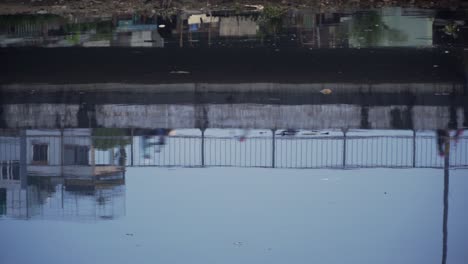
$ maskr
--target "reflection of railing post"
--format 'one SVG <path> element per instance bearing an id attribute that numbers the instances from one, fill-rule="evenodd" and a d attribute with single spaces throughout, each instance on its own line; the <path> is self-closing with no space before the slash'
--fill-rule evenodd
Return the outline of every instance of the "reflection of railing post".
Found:
<path id="1" fill-rule="evenodd" d="M 347 148 L 346 150 L 347 140 L 347 134 L 346 136 L 348 129 L 346 128 L 342 128 L 343 136 L 343 146 L 342 163 L 342 168 L 345 168 L 346 166 L 346 154 Z"/>
<path id="2" fill-rule="evenodd" d="M 413 130 L 413 154 L 412 163 L 414 169 L 416 166 L 416 130 Z"/>
<path id="3" fill-rule="evenodd" d="M 444 148 L 445 148 L 444 165 L 444 200 L 443 222 L 443 245 L 442 260 L 442 264 L 446 264 L 447 252 L 447 244 L 448 232 L 447 228 L 448 220 L 448 204 L 449 182 L 449 172 L 450 164 L 449 166 L 450 154 L 450 138 L 446 138 Z"/>
<path id="4" fill-rule="evenodd" d="M 92 171 L 95 171 L 95 165 L 96 163 L 95 158 L 96 160 L 95 154 L 95 150 L 94 143 L 93 143 L 92 143 L 90 147 L 91 159 L 91 163 Z M 92 141 L 93 142 L 93 139 Z"/>
<path id="5" fill-rule="evenodd" d="M 270 130 L 272 131 L 272 168 L 275 168 L 275 142 L 276 144 L 275 136 L 276 130 L 274 129 Z"/>
<path id="6" fill-rule="evenodd" d="M 63 128 L 61 129 L 60 130 L 60 157 L 61 173 L 61 177 L 64 177 L 64 144 L 64 132 Z"/>
<path id="7" fill-rule="evenodd" d="M 201 139 L 201 166 L 204 167 L 205 165 L 205 157 L 204 159 L 205 153 L 204 147 L 205 143 L 204 145 L 205 137 L 205 128 L 202 128 L 201 131 L 201 136 L 202 134 Z"/>
<path id="8" fill-rule="evenodd" d="M 27 188 L 27 145 L 26 130 L 22 129 L 20 133 L 20 165 L 19 169 L 20 175 L 20 182 L 22 190 Z"/>

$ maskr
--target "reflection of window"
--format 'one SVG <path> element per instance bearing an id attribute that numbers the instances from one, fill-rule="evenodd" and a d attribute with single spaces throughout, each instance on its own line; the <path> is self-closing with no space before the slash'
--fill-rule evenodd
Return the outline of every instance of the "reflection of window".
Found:
<path id="1" fill-rule="evenodd" d="M 65 165 L 88 165 L 89 163 L 89 158 L 88 151 L 89 153 L 89 148 L 90 147 L 86 146 L 66 145 L 65 148 L 64 157 L 64 161 Z"/>
<path id="2" fill-rule="evenodd" d="M 2 179 L 8 179 L 8 163 L 4 161 L 3 163 L 2 161 L 2 170 L 1 168 Z"/>
<path id="3" fill-rule="evenodd" d="M 20 180 L 20 171 L 19 162 L 15 161 L 17 162 L 11 163 L 10 170 L 10 174 L 12 179 L 15 180 Z"/>
<path id="4" fill-rule="evenodd" d="M 17 161 L 3 161 L 1 165 L 0 176 L 1 174 L 1 179 L 6 180 L 18 180 L 20 179 L 19 172 L 19 162 Z"/>
<path id="5" fill-rule="evenodd" d="M 0 188 L 0 215 L 5 215 L 6 213 L 6 199 L 7 193 L 5 188 Z"/>
<path id="6" fill-rule="evenodd" d="M 46 144 L 34 144 L 33 147 L 33 163 L 40 164 L 46 164 L 48 160 L 48 145 Z"/>

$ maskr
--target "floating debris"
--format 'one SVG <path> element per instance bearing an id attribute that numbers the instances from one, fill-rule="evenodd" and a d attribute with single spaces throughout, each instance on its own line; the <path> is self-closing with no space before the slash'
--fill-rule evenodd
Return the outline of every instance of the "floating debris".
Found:
<path id="1" fill-rule="evenodd" d="M 235 242 L 232 244 L 239 247 L 243 245 L 243 242 Z"/>
<path id="2" fill-rule="evenodd" d="M 174 74 L 190 74 L 190 72 L 186 71 L 172 71 L 169 73 Z"/>
<path id="3" fill-rule="evenodd" d="M 325 95 L 328 95 L 332 93 L 332 90 L 327 88 L 322 90 L 319 92 Z"/>

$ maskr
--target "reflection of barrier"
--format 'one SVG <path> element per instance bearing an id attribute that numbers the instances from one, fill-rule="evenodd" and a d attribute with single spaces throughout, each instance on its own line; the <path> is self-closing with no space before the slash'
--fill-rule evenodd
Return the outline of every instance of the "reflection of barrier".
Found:
<path id="1" fill-rule="evenodd" d="M 258 137 L 248 137 L 245 141 L 232 137 L 223 137 L 205 136 L 205 132 L 198 136 L 171 136 L 166 138 L 164 144 L 147 143 L 141 144 L 143 137 L 137 136 L 100 137 L 84 136 L 41 136 L 27 137 L 26 143 L 27 175 L 44 175 L 51 176 L 82 172 L 93 177 L 110 177 L 123 171 L 123 166 L 153 166 L 168 167 L 172 166 L 193 167 L 224 166 L 247 167 L 300 168 L 357 168 L 361 167 L 418 168 L 444 168 L 444 157 L 439 156 L 435 136 L 420 135 L 394 136 L 272 136 L 270 131 L 269 135 Z M 8 179 L 13 178 L 19 170 L 9 167 L 20 159 L 19 137 L 3 137 L 0 149 L 1 173 L 7 175 Z M 449 163 L 450 168 L 468 166 L 468 137 L 460 137 L 457 142 L 451 140 Z"/>

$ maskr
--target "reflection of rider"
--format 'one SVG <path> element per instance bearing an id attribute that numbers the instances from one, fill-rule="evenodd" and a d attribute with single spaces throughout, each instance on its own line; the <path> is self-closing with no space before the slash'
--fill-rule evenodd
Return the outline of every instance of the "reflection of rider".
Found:
<path id="1" fill-rule="evenodd" d="M 448 149 L 445 148 L 445 144 L 449 142 L 450 138 L 450 134 L 448 130 L 439 129 L 436 131 L 437 137 L 437 141 L 438 151 L 440 156 L 443 156 L 447 154 Z M 453 136 L 453 138 L 455 142 L 455 144 L 458 143 L 459 138 L 463 133 L 463 129 L 458 129 Z"/>
<path id="2" fill-rule="evenodd" d="M 159 128 L 152 130 L 151 129 L 150 135 L 147 135 L 143 136 L 143 141 L 144 155 L 145 159 L 150 157 L 150 153 L 149 153 L 151 145 L 152 146 L 158 146 L 160 147 L 154 149 L 155 152 L 159 152 L 161 151 L 161 147 L 165 145 L 166 143 L 166 136 L 167 136 L 171 133 L 172 129 Z M 150 142 L 151 137 L 152 138 L 156 136 L 158 136 L 158 141 L 156 142 Z"/>

